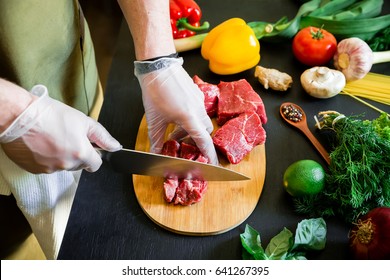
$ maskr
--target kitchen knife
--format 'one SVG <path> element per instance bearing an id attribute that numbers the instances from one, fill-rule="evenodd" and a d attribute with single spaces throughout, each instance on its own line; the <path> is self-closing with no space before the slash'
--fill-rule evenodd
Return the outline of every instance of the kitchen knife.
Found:
<path id="1" fill-rule="evenodd" d="M 100 154 L 103 160 L 105 160 L 109 162 L 115 170 L 122 172 L 127 172 L 133 174 L 162 177 L 166 178 L 195 179 L 210 181 L 226 181 L 249 180 L 250 178 L 242 174 L 226 168 L 214 165 L 173 157 L 128 149 L 122 149 L 116 152 L 110 152 L 100 149 L 96 149 Z"/>

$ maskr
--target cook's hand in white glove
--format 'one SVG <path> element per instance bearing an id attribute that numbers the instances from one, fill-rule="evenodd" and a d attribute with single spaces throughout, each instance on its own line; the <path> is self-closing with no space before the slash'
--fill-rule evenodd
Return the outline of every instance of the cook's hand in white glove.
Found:
<path id="1" fill-rule="evenodd" d="M 96 171 L 102 163 L 101 158 L 94 148 L 91 143 L 94 143 L 103 149 L 110 151 L 115 151 L 121 148 L 119 142 L 114 139 L 101 124 L 77 110 L 49 97 L 46 86 L 38 85 L 31 90 L 31 93 L 40 97 L 33 102 L 26 109 L 0 136 L 0 142 L 4 151 L 11 160 L 24 169 L 32 173 L 50 173 L 62 170 L 75 170 L 84 169 L 91 172 Z"/>
<path id="2" fill-rule="evenodd" d="M 185 134 L 192 138 L 204 156 L 208 158 L 210 163 L 218 165 L 218 160 L 214 145 L 210 134 L 213 130 L 213 126 L 204 106 L 204 95 L 196 85 L 182 66 L 183 62 L 182 58 L 161 58 L 154 61 L 135 61 L 135 74 L 139 81 L 141 87 L 143 102 L 148 128 L 148 133 L 151 144 L 151 152 L 160 153 L 162 148 L 167 127 L 171 123 L 176 123 L 176 129 L 168 138 L 173 138 L 184 137 Z"/>

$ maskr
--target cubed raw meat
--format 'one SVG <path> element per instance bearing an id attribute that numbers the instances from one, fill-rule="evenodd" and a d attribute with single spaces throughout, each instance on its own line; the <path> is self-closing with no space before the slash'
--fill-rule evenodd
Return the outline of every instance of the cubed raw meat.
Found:
<path id="1" fill-rule="evenodd" d="M 176 195 L 174 200 L 174 204 L 179 204 L 187 206 L 188 205 L 199 202 L 202 200 L 203 196 L 207 189 L 207 183 L 206 181 L 196 180 L 191 180 L 183 179 L 185 180 L 180 180 L 180 182 L 179 186 L 176 190 Z"/>
<path id="2" fill-rule="evenodd" d="M 256 145 L 263 144 L 266 138 L 266 133 L 262 125 L 260 118 L 256 112 L 250 112 L 248 113 L 244 113 L 228 121 L 216 131 L 213 137 L 213 142 L 215 146 L 220 152 L 226 156 L 230 163 L 235 164 L 239 163 L 245 156 L 251 152 Z"/>
<path id="3" fill-rule="evenodd" d="M 164 142 L 161 154 L 173 157 L 177 157 L 179 156 L 180 148 L 180 144 L 178 141 L 172 140 L 166 140 L 168 141 Z"/>
<path id="4" fill-rule="evenodd" d="M 251 85 L 244 79 L 239 79 L 241 80 L 230 82 L 220 82 L 218 86 L 220 91 L 218 101 L 217 123 L 221 126 L 230 119 L 234 118 L 243 113 L 248 112 L 256 112 L 259 116 L 263 125 L 267 123 L 267 117 L 263 101 L 257 93 L 253 89 Z"/>
<path id="5" fill-rule="evenodd" d="M 196 75 L 192 78 L 196 85 L 197 84 L 199 88 L 204 94 L 204 103 L 206 111 L 210 118 L 216 116 L 217 112 L 217 108 L 219 92 L 219 89 L 217 85 L 205 82 Z"/>
<path id="6" fill-rule="evenodd" d="M 175 204 L 179 204 L 187 206 L 197 202 L 201 201 L 203 196 L 207 189 L 208 181 L 171 178 L 165 178 L 163 185 L 164 194 L 164 198 L 168 203 L 172 202 Z M 199 150 L 196 146 L 186 142 L 182 142 L 180 143 L 174 140 L 169 140 L 164 143 L 162 154 L 171 156 L 178 157 L 190 160 L 194 160 L 202 162 L 207 163 L 207 158 L 202 155 Z"/>

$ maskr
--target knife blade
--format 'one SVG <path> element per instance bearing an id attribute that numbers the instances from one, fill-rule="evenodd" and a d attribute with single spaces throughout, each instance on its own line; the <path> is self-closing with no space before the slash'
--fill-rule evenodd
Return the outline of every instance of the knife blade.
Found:
<path id="1" fill-rule="evenodd" d="M 121 172 L 127 172 L 133 174 L 170 178 L 187 179 L 195 179 L 211 181 L 226 181 L 249 180 L 250 178 L 241 173 L 219 166 L 204 163 L 185 159 L 158 154 L 122 148 L 121 150 L 114 152 L 110 152 L 100 149 L 96 149 L 101 156 L 103 160 L 109 162 L 114 169 Z"/>

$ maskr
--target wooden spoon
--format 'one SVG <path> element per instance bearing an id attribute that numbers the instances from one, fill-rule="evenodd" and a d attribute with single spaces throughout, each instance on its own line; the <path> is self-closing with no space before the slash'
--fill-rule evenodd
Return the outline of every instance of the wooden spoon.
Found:
<path id="1" fill-rule="evenodd" d="M 307 122 L 306 115 L 302 108 L 295 104 L 290 102 L 285 102 L 287 103 L 283 103 L 280 107 L 280 114 L 285 121 L 291 125 L 297 128 L 302 132 L 304 133 L 324 159 L 328 164 L 329 166 L 330 162 L 330 158 L 328 153 L 325 149 L 321 144 L 311 132 L 308 127 Z M 291 106 L 301 112 L 300 121 L 295 121 L 291 120 L 283 114 L 283 110 L 285 106 Z"/>

